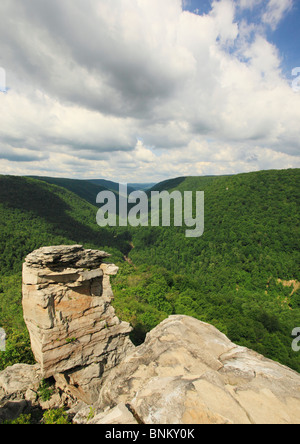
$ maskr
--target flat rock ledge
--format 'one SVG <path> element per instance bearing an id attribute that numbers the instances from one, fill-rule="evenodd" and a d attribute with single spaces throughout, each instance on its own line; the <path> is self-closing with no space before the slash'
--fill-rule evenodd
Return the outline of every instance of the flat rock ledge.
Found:
<path id="1" fill-rule="evenodd" d="M 95 412 L 102 412 L 109 408 L 114 409 L 119 405 L 126 406 L 138 422 L 149 424 L 300 424 L 300 374 L 288 368 L 270 360 L 248 349 L 233 344 L 227 337 L 212 326 L 187 316 L 171 316 L 147 335 L 146 341 L 122 361 L 109 375 L 101 391 Z M 117 410 L 108 411 L 107 421 L 111 414 Z M 100 421 L 106 421 L 101 415 Z"/>

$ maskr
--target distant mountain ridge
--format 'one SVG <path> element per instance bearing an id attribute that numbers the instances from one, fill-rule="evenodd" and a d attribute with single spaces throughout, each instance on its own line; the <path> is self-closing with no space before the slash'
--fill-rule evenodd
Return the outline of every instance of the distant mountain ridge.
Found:
<path id="1" fill-rule="evenodd" d="M 100 184 L 95 184 L 89 181 L 83 180 L 72 179 L 58 178 L 47 177 L 33 176 L 29 176 L 33 179 L 45 182 L 49 184 L 56 185 L 66 189 L 76 194 L 80 197 L 84 199 L 93 205 L 96 205 L 96 197 L 98 193 L 102 191 L 106 191 L 107 189 L 106 187 Z"/>
<path id="2" fill-rule="evenodd" d="M 104 179 L 96 179 L 86 180 L 78 179 L 58 178 L 43 176 L 28 176 L 31 178 L 62 187 L 76 194 L 80 197 L 84 199 L 93 205 L 96 205 L 96 198 L 98 194 L 103 191 L 112 191 L 118 198 L 119 192 L 119 183 L 118 183 Z M 127 193 L 129 194 L 135 191 L 140 190 L 144 191 L 148 190 L 156 184 L 152 183 L 145 183 L 141 184 L 137 183 L 127 184 Z"/>

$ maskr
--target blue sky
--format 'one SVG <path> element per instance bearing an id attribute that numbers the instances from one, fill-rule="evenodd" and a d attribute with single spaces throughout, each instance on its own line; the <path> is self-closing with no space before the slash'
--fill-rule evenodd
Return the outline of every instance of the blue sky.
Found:
<path id="1" fill-rule="evenodd" d="M 184 3 L 184 9 L 193 12 L 197 10 L 202 14 L 203 13 L 207 13 L 210 11 L 211 7 L 211 0 L 186 0 Z"/>
<path id="2" fill-rule="evenodd" d="M 288 13 L 279 25 L 277 30 L 273 32 L 270 30 L 268 34 L 268 39 L 274 43 L 279 49 L 284 62 L 284 68 L 287 72 L 291 72 L 294 67 L 300 66 L 300 1 L 297 0 L 294 4 L 292 11 Z"/>
<path id="3" fill-rule="evenodd" d="M 287 76 L 291 76 L 291 72 L 294 67 L 300 66 L 300 0 L 294 0 L 292 10 L 286 13 L 274 31 L 269 25 L 265 30 L 268 41 L 272 42 L 279 50 L 283 62 L 282 67 L 284 72 Z M 192 12 L 199 11 L 199 14 L 208 13 L 211 9 L 213 0 L 184 0 L 184 9 Z M 255 23 L 257 26 L 260 22 L 262 11 L 268 1 L 263 0 L 263 3 L 258 5 L 252 9 L 244 10 L 237 15 L 237 19 L 245 18 L 250 23 Z"/>

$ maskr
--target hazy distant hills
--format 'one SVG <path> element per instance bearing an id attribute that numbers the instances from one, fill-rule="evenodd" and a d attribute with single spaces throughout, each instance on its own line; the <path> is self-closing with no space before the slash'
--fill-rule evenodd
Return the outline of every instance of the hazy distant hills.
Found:
<path id="1" fill-rule="evenodd" d="M 150 190 L 152 188 L 157 184 L 155 183 L 129 183 L 128 185 L 131 189 L 145 191 Z"/>
<path id="2" fill-rule="evenodd" d="M 62 187 L 76 194 L 80 197 L 86 200 L 91 204 L 96 205 L 96 198 L 99 192 L 108 190 L 114 192 L 118 197 L 119 191 L 119 183 L 114 182 L 103 179 L 85 180 L 70 179 L 62 178 L 57 178 L 37 176 L 30 176 L 31 178 Z M 145 191 L 149 189 L 155 185 L 154 183 L 146 183 L 144 184 L 135 183 L 131 184 L 127 184 L 128 195 L 129 194 L 137 190 L 141 190 Z"/>

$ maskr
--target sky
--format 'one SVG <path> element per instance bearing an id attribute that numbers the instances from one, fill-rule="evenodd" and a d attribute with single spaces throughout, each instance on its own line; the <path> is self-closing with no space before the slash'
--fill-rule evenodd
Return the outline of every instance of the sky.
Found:
<path id="1" fill-rule="evenodd" d="M 231 174 L 270 169 L 300 168 L 300 0 L 50 0 L 0 0 L 0 174 L 54 176 L 80 179 L 103 178 L 123 182 L 156 182 L 179 176 Z"/>

